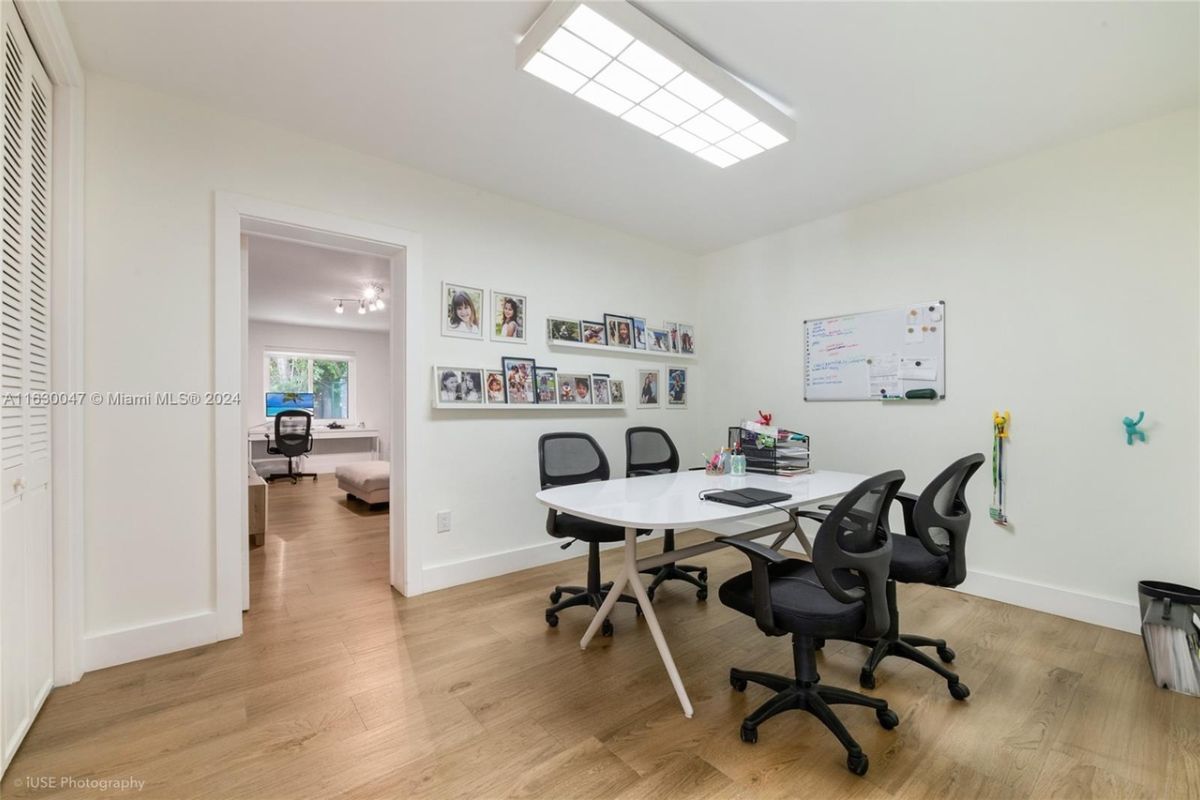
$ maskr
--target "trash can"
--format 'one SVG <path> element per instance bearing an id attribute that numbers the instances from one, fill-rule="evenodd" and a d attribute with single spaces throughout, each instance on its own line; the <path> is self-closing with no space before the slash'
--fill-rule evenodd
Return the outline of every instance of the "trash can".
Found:
<path id="1" fill-rule="evenodd" d="M 1192 696 L 1200 696 L 1200 598 L 1200 590 L 1182 585 L 1157 581 L 1139 581 L 1138 588 L 1143 640 L 1153 678 L 1157 686 Z"/>

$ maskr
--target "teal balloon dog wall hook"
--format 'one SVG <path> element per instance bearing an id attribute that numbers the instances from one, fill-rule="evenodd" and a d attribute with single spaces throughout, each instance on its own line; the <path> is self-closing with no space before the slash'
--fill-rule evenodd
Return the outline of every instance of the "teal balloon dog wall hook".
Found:
<path id="1" fill-rule="evenodd" d="M 1144 419 L 1145 415 L 1145 411 L 1140 411 L 1136 420 L 1129 417 L 1124 417 L 1123 422 L 1127 438 L 1127 445 L 1133 445 L 1135 438 L 1140 439 L 1144 444 L 1146 441 L 1146 436 L 1144 431 L 1137 429 Z"/>

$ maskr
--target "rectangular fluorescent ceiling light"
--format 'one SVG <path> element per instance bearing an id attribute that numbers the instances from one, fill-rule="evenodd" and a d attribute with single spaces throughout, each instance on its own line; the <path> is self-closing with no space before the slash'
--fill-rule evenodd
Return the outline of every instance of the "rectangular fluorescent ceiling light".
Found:
<path id="1" fill-rule="evenodd" d="M 625 2 L 597 2 L 592 6 L 574 0 L 554 0 L 518 45 L 517 62 L 518 68 L 716 166 L 725 168 L 789 141 L 796 125 L 788 115 L 646 15 Z"/>

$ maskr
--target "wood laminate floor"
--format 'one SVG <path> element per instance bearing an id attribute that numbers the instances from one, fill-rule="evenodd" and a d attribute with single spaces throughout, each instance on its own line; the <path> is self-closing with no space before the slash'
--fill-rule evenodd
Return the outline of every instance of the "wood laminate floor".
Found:
<path id="1" fill-rule="evenodd" d="M 786 673 L 790 666 L 789 640 L 762 637 L 751 621 L 719 605 L 715 585 L 747 566 L 732 550 L 708 555 L 713 599 L 703 604 L 681 583 L 661 589 L 654 603 L 697 711 L 693 720 L 683 718 L 645 624 L 624 604 L 615 611 L 616 636 L 578 648 L 590 611 L 566 611 L 557 630 L 544 625 L 543 609 L 553 584 L 582 582 L 583 557 L 410 599 L 395 594 L 387 584 L 387 515 L 349 506 L 329 475 L 314 483 L 272 485 L 267 545 L 252 552 L 252 605 L 242 638 L 91 673 L 76 684 L 55 690 L 0 785 L 3 798 L 59 797 L 220 798 L 752 798 L 1200 798 L 1200 701 L 1153 687 L 1138 637 L 945 590 L 901 587 L 903 630 L 947 637 L 958 653 L 957 668 L 973 693 L 965 704 L 951 699 L 942 680 L 913 664 L 890 658 L 879 670 L 876 694 L 887 698 L 902 720 L 896 731 L 883 732 L 868 709 L 839 707 L 843 719 L 871 759 L 864 779 L 847 773 L 842 747 L 814 719 L 798 711 L 766 722 L 755 746 L 738 741 L 739 720 L 768 696 L 762 687 L 736 694 L 727 683 L 730 666 Z M 855 689 L 864 648 L 831 642 L 819 659 L 823 681 Z M 619 554 L 612 550 L 603 559 L 612 572 Z M 98 782 L 144 781 L 140 788 Z"/>

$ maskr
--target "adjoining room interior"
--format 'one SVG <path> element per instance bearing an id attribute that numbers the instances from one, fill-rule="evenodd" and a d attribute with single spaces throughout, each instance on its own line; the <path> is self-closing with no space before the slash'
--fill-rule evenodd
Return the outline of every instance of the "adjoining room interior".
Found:
<path id="1" fill-rule="evenodd" d="M 0 316 L 0 793 L 2 798 L 778 798 L 1200 798 L 1200 2 L 900 3 L 566 0 L 303 2 L 0 0 L 4 36 Z"/>

